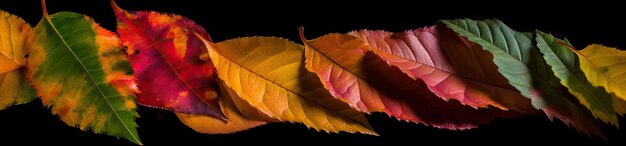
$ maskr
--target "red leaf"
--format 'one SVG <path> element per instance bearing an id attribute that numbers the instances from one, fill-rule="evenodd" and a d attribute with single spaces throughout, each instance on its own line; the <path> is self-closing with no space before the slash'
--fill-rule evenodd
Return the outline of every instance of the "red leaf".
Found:
<path id="1" fill-rule="evenodd" d="M 219 107 L 216 89 L 218 88 L 214 65 L 208 61 L 201 60 L 199 56 L 206 53 L 206 47 L 191 31 L 198 33 L 208 38 L 208 35 L 203 28 L 182 16 L 148 11 L 128 12 L 120 8 L 112 0 L 112 5 L 118 20 L 118 31 L 123 44 L 127 47 L 127 53 L 138 80 L 139 90 L 143 93 L 138 95 L 138 103 L 147 106 L 167 109 L 183 113 L 209 115 L 220 118 L 225 118 Z"/>

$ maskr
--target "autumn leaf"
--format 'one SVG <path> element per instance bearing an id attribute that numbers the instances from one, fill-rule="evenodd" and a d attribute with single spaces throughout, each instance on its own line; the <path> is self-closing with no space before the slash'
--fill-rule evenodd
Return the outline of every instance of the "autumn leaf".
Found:
<path id="1" fill-rule="evenodd" d="M 228 40 L 214 44 L 205 39 L 205 43 L 208 47 L 209 56 L 217 69 L 220 79 L 242 99 L 266 115 L 277 120 L 301 123 L 313 129 L 329 132 L 338 132 L 343 131 L 352 133 L 356 132 L 376 135 L 364 116 L 343 103 L 336 100 L 324 89 L 315 75 L 305 70 L 303 62 L 303 46 L 284 39 L 272 37 L 247 37 Z"/>
<path id="2" fill-rule="evenodd" d="M 618 123 L 616 114 L 611 95 L 605 91 L 602 87 L 594 87 L 587 79 L 580 66 L 578 57 L 572 48 L 570 43 L 559 39 L 547 34 L 537 31 L 538 36 L 536 38 L 539 49 L 557 77 L 561 80 L 561 84 L 568 88 L 570 93 L 572 93 L 580 102 L 582 104 L 590 110 L 593 115 L 603 121 L 613 125 L 619 126 Z"/>
<path id="3" fill-rule="evenodd" d="M 518 90 L 524 96 L 532 100 L 532 105 L 537 109 L 542 109 L 545 114 L 551 119 L 555 117 L 561 120 L 568 125 L 574 125 L 579 131 L 603 137 L 600 127 L 591 117 L 587 111 L 578 109 L 578 103 L 574 102 L 564 95 L 568 93 L 561 93 L 561 86 L 558 79 L 546 63 L 538 49 L 534 47 L 531 39 L 532 35 L 528 33 L 522 33 L 514 31 L 499 20 L 493 20 L 477 21 L 466 19 L 459 19 L 455 20 L 444 20 L 443 22 L 451 29 L 472 42 L 478 44 L 473 47 L 481 47 L 486 51 L 493 55 L 493 61 L 498 67 L 498 71 L 508 79 L 510 84 Z"/>
<path id="4" fill-rule="evenodd" d="M 268 117 L 238 97 L 232 89 L 225 87 L 220 83 L 220 93 L 221 97 L 220 104 L 223 112 L 228 119 L 228 121 L 224 121 L 213 117 L 180 113 L 175 114 L 184 124 L 198 132 L 209 134 L 226 134 L 233 133 L 249 129 L 255 127 L 267 124 L 269 122 L 276 122 L 276 120 Z"/>
<path id="5" fill-rule="evenodd" d="M 354 36 L 372 46 L 372 51 L 379 56 L 389 64 L 397 67 L 413 79 L 419 79 L 425 82 L 429 89 L 438 96 L 445 100 L 453 99 L 458 100 L 462 103 L 477 108 L 485 108 L 491 105 L 508 111 L 510 107 L 518 111 L 527 112 L 529 104 L 521 104 L 529 102 L 514 88 L 508 84 L 508 80 L 501 75 L 497 70 L 491 59 L 491 54 L 482 50 L 474 45 L 468 45 L 468 42 L 459 38 L 454 34 L 448 30 L 444 30 L 446 34 L 441 34 L 437 31 L 437 27 L 443 26 L 433 26 L 399 33 L 392 33 L 384 31 L 370 31 L 366 30 L 349 32 L 349 34 Z"/>
<path id="6" fill-rule="evenodd" d="M 329 34 L 309 41 L 304 38 L 301 28 L 301 38 L 305 45 L 306 66 L 309 71 L 316 73 L 324 85 L 333 96 L 347 103 L 354 108 L 364 112 L 382 112 L 402 120 L 429 125 L 440 128 L 457 130 L 473 128 L 485 124 L 498 117 L 510 117 L 514 114 L 495 109 L 475 109 L 456 102 L 449 102 L 442 100 L 428 90 L 424 82 L 413 80 L 399 70 L 388 65 L 381 59 L 369 51 L 373 48 L 364 42 L 353 36 L 344 34 Z M 530 107 L 528 101 L 526 106 Z"/>
<path id="7" fill-rule="evenodd" d="M 617 49 L 604 46 L 597 44 L 588 45 L 585 49 L 576 52 L 580 62 L 580 67 L 591 84 L 597 87 L 602 86 L 607 92 L 612 93 L 620 99 L 613 100 L 616 104 L 614 105 L 619 114 L 623 114 L 626 107 L 624 103 L 626 100 L 626 80 L 623 78 L 626 78 L 624 70 L 626 70 L 626 66 L 623 65 L 626 61 L 626 51 L 622 51 Z"/>
<path id="8" fill-rule="evenodd" d="M 623 63 L 626 59 L 626 51 L 622 51 L 617 49 L 604 46 L 597 44 L 587 45 L 587 47 L 580 51 L 575 51 L 579 59 L 581 69 L 591 84 L 596 87 L 603 87 L 608 93 L 612 93 L 613 98 L 612 99 L 614 108 L 617 113 L 623 116 L 626 112 L 626 101 L 624 88 L 626 84 L 623 80 L 624 74 L 621 70 L 623 70 Z"/>
<path id="9" fill-rule="evenodd" d="M 167 109 L 182 113 L 207 115 L 223 119 L 224 117 L 218 103 L 217 85 L 215 69 L 210 61 L 200 60 L 199 55 L 206 52 L 206 48 L 202 43 L 191 31 L 198 33 L 208 37 L 204 29 L 190 20 L 178 15 L 158 13 L 150 11 L 128 12 L 118 7 L 113 0 L 112 5 L 118 20 L 117 28 L 122 42 L 127 49 L 131 65 L 135 71 L 141 93 L 137 99 L 138 103 L 147 106 Z"/>
<path id="10" fill-rule="evenodd" d="M 26 65 L 27 51 L 33 38 L 33 34 L 31 26 L 22 19 L 9 13 L 0 10 L 0 87 L 0 110 L 4 109 L 14 104 L 23 104 L 31 101 L 36 97 L 33 89 L 29 84 L 24 77 L 24 71 L 23 67 Z"/>
<path id="11" fill-rule="evenodd" d="M 42 1 L 44 16 L 34 29 L 35 39 L 31 48 L 27 66 L 27 77 L 37 90 L 37 95 L 41 96 L 43 103 L 48 107 L 67 124 L 82 129 L 127 139 L 137 144 L 141 144 L 136 129 L 137 125 L 134 120 L 138 117 L 135 104 L 133 91 L 136 91 L 132 69 L 128 63 L 127 58 L 115 33 L 105 30 L 87 16 L 71 12 L 61 12 L 48 16 L 45 6 L 45 1 Z"/>

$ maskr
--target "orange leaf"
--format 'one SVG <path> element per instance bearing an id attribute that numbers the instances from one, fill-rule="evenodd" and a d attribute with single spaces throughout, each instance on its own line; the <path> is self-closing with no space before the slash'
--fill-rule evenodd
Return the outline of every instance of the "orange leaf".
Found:
<path id="1" fill-rule="evenodd" d="M 277 122 L 277 120 L 268 117 L 246 103 L 229 88 L 220 84 L 221 96 L 220 105 L 222 110 L 228 119 L 228 121 L 225 121 L 208 116 L 187 114 L 183 113 L 177 113 L 178 118 L 185 124 L 196 131 L 201 133 L 212 134 L 225 134 L 237 132 L 245 130 L 266 124 L 269 122 Z"/>

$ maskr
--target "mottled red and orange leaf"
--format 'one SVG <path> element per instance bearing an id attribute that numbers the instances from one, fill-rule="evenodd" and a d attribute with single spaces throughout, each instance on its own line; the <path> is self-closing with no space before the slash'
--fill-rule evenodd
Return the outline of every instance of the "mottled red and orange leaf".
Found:
<path id="1" fill-rule="evenodd" d="M 147 106 L 166 109 L 182 113 L 207 115 L 223 119 L 224 115 L 219 107 L 215 69 L 210 61 L 200 60 L 200 54 L 206 53 L 206 48 L 202 43 L 192 32 L 198 33 L 208 38 L 204 29 L 190 20 L 178 15 L 160 13 L 149 11 L 127 12 L 116 5 L 114 1 L 110 1 L 118 20 L 117 29 L 123 45 L 127 47 L 127 52 L 132 67 L 138 80 L 138 85 L 141 92 L 138 96 L 138 103 Z"/>

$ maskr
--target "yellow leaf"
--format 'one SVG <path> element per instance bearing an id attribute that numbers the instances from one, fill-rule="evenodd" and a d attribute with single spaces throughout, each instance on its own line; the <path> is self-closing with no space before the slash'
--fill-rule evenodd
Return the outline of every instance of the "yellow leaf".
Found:
<path id="1" fill-rule="evenodd" d="M 176 114 L 178 117 L 184 124 L 198 132 L 209 134 L 225 134 L 237 132 L 263 125 L 269 122 L 275 122 L 276 120 L 270 118 L 260 112 L 241 100 L 231 89 L 220 84 L 221 93 L 220 106 L 222 110 L 228 119 L 228 121 L 225 121 L 208 116 L 179 113 Z"/>
<path id="2" fill-rule="evenodd" d="M 314 129 L 330 132 L 337 132 L 344 131 L 352 133 L 357 132 L 376 135 L 367 121 L 363 114 L 351 108 L 347 105 L 333 98 L 319 81 L 315 74 L 306 71 L 303 62 L 303 46 L 284 39 L 271 37 L 248 37 L 229 40 L 215 44 L 203 39 L 208 48 L 209 56 L 217 69 L 219 78 L 240 97 L 249 104 L 268 116 L 280 120 L 301 123 Z"/>
<path id="3" fill-rule="evenodd" d="M 0 21 L 0 73 L 4 73 L 15 70 L 25 65 L 25 61 L 26 49 L 28 45 L 32 40 L 32 28 L 22 19 L 16 16 L 6 12 L 0 10 L 0 18 L 3 18 Z"/>
<path id="4" fill-rule="evenodd" d="M 35 96 L 32 88 L 25 79 L 23 73 L 23 68 L 26 62 L 26 50 L 33 38 L 32 28 L 22 19 L 16 16 L 0 10 L 0 110 L 14 104 L 21 104 L 32 100 Z"/>
<path id="5" fill-rule="evenodd" d="M 622 51 L 615 48 L 608 47 L 597 44 L 593 44 L 576 53 L 579 56 L 580 66 L 586 77 L 593 86 L 601 86 L 608 92 L 614 94 L 617 98 L 613 98 L 615 110 L 620 114 L 626 113 L 626 63 L 626 51 Z"/>

